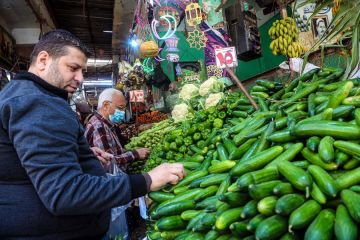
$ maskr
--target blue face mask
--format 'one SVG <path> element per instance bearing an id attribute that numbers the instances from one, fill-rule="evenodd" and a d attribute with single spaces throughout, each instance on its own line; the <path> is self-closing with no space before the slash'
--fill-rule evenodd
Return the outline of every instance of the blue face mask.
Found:
<path id="1" fill-rule="evenodd" d="M 125 111 L 123 111 L 116 109 L 114 113 L 115 114 L 109 115 L 109 120 L 113 123 L 119 123 L 125 119 Z"/>

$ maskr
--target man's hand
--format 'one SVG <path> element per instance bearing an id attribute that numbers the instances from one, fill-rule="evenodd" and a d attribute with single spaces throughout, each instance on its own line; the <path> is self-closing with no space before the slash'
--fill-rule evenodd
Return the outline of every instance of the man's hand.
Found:
<path id="1" fill-rule="evenodd" d="M 174 184 L 178 183 L 178 182 L 184 178 L 185 174 L 184 168 L 182 164 L 178 163 L 168 164 L 170 163 L 164 163 L 155 168 L 149 172 L 147 173 L 150 175 L 152 182 L 150 187 L 150 191 L 156 191 L 160 189 L 169 183 Z"/>
<path id="2" fill-rule="evenodd" d="M 104 151 L 101 149 L 97 147 L 91 147 L 91 149 L 96 157 L 100 160 L 101 163 L 105 166 L 109 165 L 111 162 L 112 157 L 113 159 L 113 155 Z"/>
<path id="3" fill-rule="evenodd" d="M 135 150 L 139 155 L 140 159 L 142 160 L 146 159 L 149 155 L 150 153 L 150 149 L 146 148 L 140 148 Z"/>

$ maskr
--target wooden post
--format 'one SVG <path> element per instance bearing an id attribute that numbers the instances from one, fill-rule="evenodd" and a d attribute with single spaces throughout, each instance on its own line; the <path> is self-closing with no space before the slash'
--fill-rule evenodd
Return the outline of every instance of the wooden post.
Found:
<path id="1" fill-rule="evenodd" d="M 228 67 L 226 67 L 226 71 L 228 72 L 231 77 L 231 78 L 233 81 L 239 88 L 249 100 L 252 106 L 257 110 L 258 110 L 258 107 L 256 103 L 249 93 L 247 92 L 246 88 L 245 88 L 237 77 L 232 70 Z"/>
<path id="2" fill-rule="evenodd" d="M 287 7 L 287 2 L 291 2 L 292 1 L 280 0 L 276 0 L 277 3 L 279 7 L 281 18 L 284 19 L 288 17 L 287 12 L 287 10 L 286 5 Z"/>

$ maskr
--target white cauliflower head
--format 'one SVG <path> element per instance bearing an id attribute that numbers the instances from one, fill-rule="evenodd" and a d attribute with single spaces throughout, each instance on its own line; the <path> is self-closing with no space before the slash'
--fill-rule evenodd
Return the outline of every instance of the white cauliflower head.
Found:
<path id="1" fill-rule="evenodd" d="M 185 84 L 182 88 L 179 94 L 179 97 L 184 100 L 189 100 L 194 97 L 197 96 L 198 96 L 198 87 L 197 87 L 193 84 Z"/>
<path id="2" fill-rule="evenodd" d="M 172 117 L 176 123 L 177 122 L 184 120 L 188 117 L 190 112 L 189 113 L 189 108 L 187 104 L 183 103 L 181 104 L 175 105 L 172 111 Z"/>
<path id="3" fill-rule="evenodd" d="M 208 107 L 216 106 L 220 101 L 223 97 L 224 94 L 222 92 L 220 93 L 215 93 L 209 94 L 209 95 L 205 101 L 205 109 L 210 108 Z"/>
<path id="4" fill-rule="evenodd" d="M 215 92 L 219 92 L 223 90 L 224 86 L 224 84 L 215 77 L 211 77 L 200 85 L 199 92 L 200 95 L 203 96 L 207 95 L 208 93 Z"/>

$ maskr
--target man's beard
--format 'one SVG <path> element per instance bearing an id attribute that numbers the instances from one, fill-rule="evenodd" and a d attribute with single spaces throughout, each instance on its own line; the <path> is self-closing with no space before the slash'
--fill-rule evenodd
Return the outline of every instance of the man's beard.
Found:
<path id="1" fill-rule="evenodd" d="M 63 88 L 65 86 L 61 86 L 64 84 L 64 80 L 61 75 L 58 68 L 57 63 L 58 62 L 54 62 L 50 65 L 48 74 L 46 76 L 49 81 L 55 86 L 59 88 Z"/>

